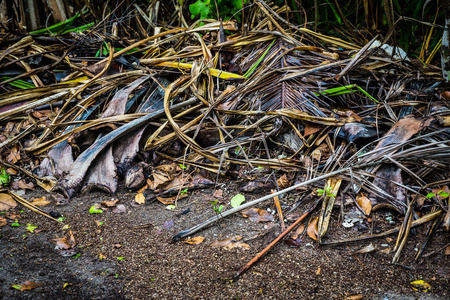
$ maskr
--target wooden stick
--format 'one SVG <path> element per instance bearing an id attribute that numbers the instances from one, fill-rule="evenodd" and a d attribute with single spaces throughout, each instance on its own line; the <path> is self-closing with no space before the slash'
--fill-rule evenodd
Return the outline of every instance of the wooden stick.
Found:
<path id="1" fill-rule="evenodd" d="M 284 231 L 262 251 L 259 253 L 251 260 L 245 265 L 233 276 L 233 280 L 237 280 L 240 276 L 254 264 L 264 255 L 269 251 L 282 239 L 291 231 L 304 219 L 316 208 L 321 201 L 321 199 L 317 200 L 319 201 L 316 201 L 315 205 L 308 210 L 297 220 Z"/>

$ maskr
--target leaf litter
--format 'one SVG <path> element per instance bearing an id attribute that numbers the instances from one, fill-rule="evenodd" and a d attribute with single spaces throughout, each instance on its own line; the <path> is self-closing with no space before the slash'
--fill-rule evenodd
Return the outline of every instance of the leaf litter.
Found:
<path id="1" fill-rule="evenodd" d="M 75 48 L 68 50 L 62 40 L 55 39 L 51 49 L 36 36 L 8 38 L 3 45 L 8 44 L 1 57 L 1 64 L 12 64 L 15 55 L 26 57 L 38 48 L 48 52 L 46 64 L 1 82 L 4 92 L 0 97 L 0 134 L 9 138 L 2 141 L 1 168 L 15 168 L 28 178 L 14 181 L 18 188 L 34 190 L 34 183 L 47 190 L 60 191 L 67 199 L 96 188 L 114 194 L 120 179 L 133 190 L 145 187 L 145 192 L 136 193 L 135 203 L 148 204 L 147 198 L 156 199 L 167 205 L 188 197 L 180 194 L 185 186 L 194 189 L 212 186 L 218 177 L 242 174 L 278 188 L 276 193 L 244 203 L 245 195 L 230 199 L 231 208 L 206 221 L 206 226 L 230 214 L 276 197 L 289 206 L 286 195 L 302 199 L 319 187 L 324 191 L 320 212 L 308 223 L 307 234 L 321 245 L 350 242 L 354 239 L 326 240 L 336 198 L 351 197 L 365 216 L 351 217 L 351 208 L 341 206 L 344 227 L 349 227 L 385 208 L 405 217 L 402 227 L 386 229 L 385 234 L 398 233 L 398 250 L 404 245 L 412 228 L 427 223 L 450 228 L 450 202 L 447 189 L 450 151 L 448 127 L 449 111 L 446 103 L 440 100 L 448 92 L 440 86 L 441 75 L 438 67 L 387 53 L 388 44 L 360 39 L 349 42 L 293 25 L 281 16 L 289 10 L 285 5 L 275 12 L 267 3 L 259 2 L 252 9 L 252 13 L 263 21 L 261 26 L 277 27 L 278 33 L 262 30 L 256 25 L 247 32 L 241 31 L 233 21 L 216 22 L 208 21 L 196 25 L 166 29 L 138 41 L 121 37 L 119 43 L 110 41 L 103 59 L 94 59 L 96 52 L 86 45 L 104 42 L 93 31 L 87 35 L 74 32 L 68 40 Z M 11 209 L 17 201 L 26 205 L 22 198 L 2 193 L 0 212 Z M 65 70 L 44 84 L 34 74 L 50 69 Z M 224 42 L 204 33 L 214 32 L 217 37 L 224 30 L 234 31 Z M 330 179 L 340 182 L 336 189 L 327 190 Z M 317 199 L 313 197 L 298 206 L 305 208 Z M 218 63 L 224 54 L 231 58 L 227 64 Z M 195 173 L 201 173 L 205 181 L 193 181 Z M 174 237 L 175 241 L 193 232 L 188 230 Z M 270 170 L 270 175 L 262 178 L 260 168 Z M 422 197 L 418 207 L 410 199 L 414 197 Z M 262 209 L 255 216 L 259 222 L 266 211 Z M 77 58 L 77 51 L 89 59 L 84 61 Z M 365 239 L 380 237 L 373 234 L 359 237 Z M 100 213 L 100 209 L 91 207 L 90 213 Z M 281 224 L 284 219 L 277 204 Z M 423 199 L 430 192 L 436 196 Z M 2 187 L 8 179 L 3 175 Z M 429 237 L 437 230 L 429 230 Z M 114 49 L 119 44 L 126 48 Z"/>

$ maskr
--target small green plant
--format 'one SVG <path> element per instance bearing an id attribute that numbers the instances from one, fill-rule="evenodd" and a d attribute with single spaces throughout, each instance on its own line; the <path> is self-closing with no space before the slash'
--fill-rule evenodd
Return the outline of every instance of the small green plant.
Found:
<path id="1" fill-rule="evenodd" d="M 189 6 L 189 10 L 191 14 L 191 18 L 193 19 L 198 16 L 200 16 L 200 19 L 213 19 L 220 18 L 224 20 L 228 20 L 234 17 L 240 23 L 242 13 L 240 11 L 247 2 L 247 0 L 199 0 Z M 216 15 L 218 11 L 219 16 Z"/>
<path id="2" fill-rule="evenodd" d="M 81 256 L 81 253 L 78 253 L 74 255 L 70 258 L 77 258 Z"/>
<path id="3" fill-rule="evenodd" d="M 26 230 L 27 229 L 30 233 L 34 233 L 34 230 L 38 228 L 38 226 L 34 226 L 31 224 L 27 224 Z"/>
<path id="4" fill-rule="evenodd" d="M 183 190 L 182 190 L 180 194 L 183 195 L 187 194 L 188 190 L 188 188 L 187 188 Z"/>
<path id="5" fill-rule="evenodd" d="M 98 208 L 94 205 L 95 206 L 93 206 L 89 209 L 89 213 L 94 214 L 99 213 L 103 213 L 102 209 Z"/>
<path id="6" fill-rule="evenodd" d="M 230 203 L 233 208 L 235 208 L 241 205 L 245 200 L 245 196 L 241 194 L 239 194 L 235 195 L 231 200 Z"/>
<path id="7" fill-rule="evenodd" d="M 117 257 L 118 260 L 123 260 L 125 258 L 123 257 Z"/>
<path id="8" fill-rule="evenodd" d="M 210 202 L 213 206 L 213 208 L 216 214 L 220 214 L 223 208 L 223 205 L 218 205 L 218 201 L 217 199 L 214 201 L 209 201 L 209 204 Z"/>
<path id="9" fill-rule="evenodd" d="M 184 170 L 185 169 L 187 168 L 185 165 L 180 163 L 179 166 L 180 168 Z"/>
<path id="10" fill-rule="evenodd" d="M 68 218 L 64 217 L 59 217 L 57 220 L 62 222 L 66 219 Z"/>
<path id="11" fill-rule="evenodd" d="M 332 189 L 331 187 L 327 187 L 327 188 L 324 189 L 326 190 L 321 189 L 317 189 L 318 196 L 323 196 L 325 193 L 326 197 L 336 197 L 336 195 L 332 193 Z"/>
<path id="12" fill-rule="evenodd" d="M 437 195 L 438 195 L 444 198 L 445 198 L 449 197 L 450 194 L 442 190 L 438 192 Z M 435 195 L 436 197 L 436 194 L 434 193 L 428 193 L 426 197 L 428 199 L 430 199 L 434 197 Z"/>
<path id="13" fill-rule="evenodd" d="M 10 179 L 10 174 L 5 171 L 7 170 L 3 167 L 1 167 L 0 170 L 0 185 L 5 185 L 3 186 L 9 185 L 11 178 Z"/>
<path id="14" fill-rule="evenodd" d="M 11 226 L 12 227 L 20 227 L 20 223 L 19 225 L 18 220 L 14 220 L 16 221 L 12 223 Z"/>

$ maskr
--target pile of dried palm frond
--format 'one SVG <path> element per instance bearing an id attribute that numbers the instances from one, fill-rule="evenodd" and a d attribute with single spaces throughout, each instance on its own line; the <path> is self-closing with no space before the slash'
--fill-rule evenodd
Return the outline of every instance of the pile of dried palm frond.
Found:
<path id="1" fill-rule="evenodd" d="M 445 186 L 449 182 L 450 145 L 448 95 L 437 90 L 442 76 L 438 67 L 408 58 L 404 53 L 375 38 L 364 45 L 358 45 L 293 25 L 281 17 L 288 7 L 272 8 L 260 0 L 248 10 L 259 22 L 240 30 L 234 21 L 204 20 L 188 26 L 180 13 L 182 27 L 171 28 L 157 27 L 154 35 L 139 39 L 117 37 L 114 25 L 109 34 L 95 30 L 60 36 L 3 36 L 0 57 L 2 74 L 0 102 L 1 165 L 10 172 L 22 171 L 45 189 L 63 193 L 67 199 L 96 187 L 115 194 L 119 180 L 124 180 L 127 188 L 153 190 L 157 194 L 173 192 L 202 183 L 214 181 L 224 174 L 254 180 L 278 192 L 221 214 L 202 225 L 178 235 L 175 239 L 185 236 L 226 215 L 259 202 L 293 190 L 306 199 L 320 187 L 322 206 L 318 222 L 318 239 L 321 244 L 327 230 L 333 206 L 350 197 L 366 216 L 378 208 L 392 209 L 406 216 L 400 230 L 397 258 L 411 227 L 433 220 L 448 229 L 450 225 L 449 196 Z M 225 31 L 235 31 L 225 39 Z"/>

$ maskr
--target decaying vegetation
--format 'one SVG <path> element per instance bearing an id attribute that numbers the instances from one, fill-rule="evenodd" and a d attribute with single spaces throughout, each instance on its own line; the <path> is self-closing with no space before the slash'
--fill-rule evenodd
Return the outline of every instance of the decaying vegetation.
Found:
<path id="1" fill-rule="evenodd" d="M 54 20 L 66 23 L 37 31 L 38 21 L 28 20 L 34 32 L 25 35 L 20 22 L 5 22 L 1 40 L 0 67 L 2 71 L 0 102 L 1 164 L 8 174 L 19 172 L 46 190 L 61 194 L 54 197 L 63 203 L 74 195 L 98 188 L 114 194 L 122 181 L 126 188 L 147 193 L 147 201 L 157 199 L 166 205 L 182 201 L 182 189 L 213 186 L 217 180 L 243 178 L 250 182 L 242 190 L 249 192 L 263 188 L 277 192 L 229 210 L 219 211 L 217 216 L 175 236 L 174 242 L 228 215 L 266 200 L 291 192 L 298 201 L 286 203 L 307 211 L 295 225 L 313 212 L 311 205 L 319 207 L 316 237 L 319 244 L 333 244 L 368 239 L 399 233 L 392 261 L 397 263 L 411 228 L 428 223 L 430 237 L 440 225 L 449 231 L 450 221 L 448 184 L 450 159 L 448 94 L 443 83 L 437 46 L 426 52 L 439 25 L 424 22 L 420 24 L 428 29 L 422 52 L 415 58 L 393 44 L 399 36 L 393 12 L 385 8 L 385 16 L 390 30 L 381 35 L 357 33 L 337 5 L 343 29 L 339 38 L 313 29 L 318 25 L 297 22 L 296 18 L 303 15 L 286 6 L 248 0 L 239 21 L 198 20 L 188 24 L 187 4 L 153 1 L 101 12 L 96 1 L 87 1 L 86 11 L 75 1 L 78 13 L 53 15 Z M 402 226 L 383 233 L 338 241 L 326 240 L 333 208 L 338 204 L 344 216 L 344 206 L 355 206 L 365 217 L 380 209 L 389 209 L 405 216 Z M 376 20 L 367 16 L 366 23 L 376 29 Z M 274 244 L 296 226 L 289 226 Z M 85 26 L 74 27 L 79 20 L 86 21 Z M 418 250 L 417 259 L 423 252 L 423 248 Z"/>

